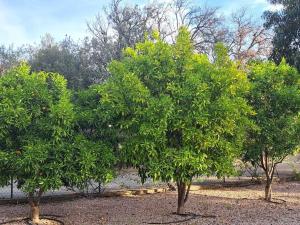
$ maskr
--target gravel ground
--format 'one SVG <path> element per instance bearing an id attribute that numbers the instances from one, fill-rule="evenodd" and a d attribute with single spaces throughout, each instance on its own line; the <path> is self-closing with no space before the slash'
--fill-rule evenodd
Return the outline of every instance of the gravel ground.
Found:
<path id="1" fill-rule="evenodd" d="M 62 221 L 67 225 L 92 225 L 107 224 L 116 225 L 157 224 L 216 224 L 223 224 L 234 225 L 243 224 L 277 225 L 281 224 L 296 225 L 300 224 L 300 182 L 288 182 L 284 183 L 274 184 L 273 188 L 274 194 L 274 200 L 278 203 L 267 203 L 260 198 L 263 196 L 263 186 L 259 185 L 246 187 L 192 191 L 186 207 L 186 212 L 196 214 L 184 217 L 177 216 L 172 214 L 176 209 L 176 192 L 169 192 L 160 194 L 137 196 L 85 199 L 85 198 L 62 202 L 46 203 L 41 205 L 42 214 L 52 215 L 56 215 L 56 218 Z M 28 214 L 28 205 L 2 205 L 0 208 L 0 224 L 5 221 L 21 219 Z M 15 225 L 23 225 L 23 223 L 9 223 Z"/>

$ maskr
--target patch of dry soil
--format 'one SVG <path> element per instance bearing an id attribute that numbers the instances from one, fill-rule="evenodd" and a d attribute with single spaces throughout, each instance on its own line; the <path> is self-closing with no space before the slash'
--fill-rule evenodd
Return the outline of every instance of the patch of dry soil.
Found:
<path id="1" fill-rule="evenodd" d="M 176 210 L 176 192 L 169 192 L 161 194 L 148 195 L 128 197 L 120 197 L 85 199 L 77 199 L 73 201 L 46 203 L 41 205 L 41 212 L 48 215 L 56 215 L 58 219 L 62 221 L 67 225 L 97 225 L 101 224 L 120 225 L 159 224 L 213 224 L 244 225 L 249 224 L 253 225 L 257 224 L 264 225 L 277 225 L 281 224 L 288 225 L 300 225 L 300 182 L 287 182 L 289 183 L 274 184 L 273 189 L 273 195 L 276 202 L 282 204 L 268 203 L 262 200 L 263 194 L 263 186 L 259 185 L 246 187 L 205 190 L 192 191 L 186 206 L 186 213 L 194 213 L 184 217 L 171 214 Z M 6 221 L 22 219 L 27 215 L 29 209 L 27 205 L 2 205 L 0 208 L 0 224 Z M 24 225 L 21 223 L 10 223 L 16 225 Z"/>

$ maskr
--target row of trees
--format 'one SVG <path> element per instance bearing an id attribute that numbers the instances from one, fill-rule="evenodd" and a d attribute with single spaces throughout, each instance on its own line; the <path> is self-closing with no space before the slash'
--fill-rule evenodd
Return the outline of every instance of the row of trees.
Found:
<path id="1" fill-rule="evenodd" d="M 181 28 L 174 44 L 167 43 L 156 33 L 134 47 L 125 49 L 121 60 L 111 62 L 108 69 L 111 76 L 104 83 L 90 86 L 87 90 L 72 92 L 67 89 L 67 82 L 60 74 L 45 72 L 31 72 L 30 67 L 25 64 L 7 71 L 0 79 L 0 180 L 2 185 L 6 185 L 12 176 L 18 181 L 18 185 L 28 196 L 31 209 L 31 218 L 35 223 L 39 223 L 39 201 L 44 192 L 64 186 L 84 188 L 88 181 L 107 182 L 113 177 L 115 167 L 118 162 L 138 168 L 142 181 L 149 177 L 156 180 L 177 182 L 178 204 L 177 213 L 182 214 L 189 195 L 190 186 L 195 176 L 216 175 L 220 177 L 234 174 L 235 169 L 234 164 L 238 157 L 262 167 L 266 174 L 266 200 L 271 201 L 271 185 L 276 165 L 288 155 L 299 149 L 300 131 L 300 76 L 297 70 L 282 61 L 278 66 L 271 62 L 253 62 L 245 69 L 241 68 L 239 62 L 231 60 L 227 53 L 227 49 L 220 43 L 215 46 L 213 61 L 207 55 L 195 53 L 191 36 L 187 28 Z"/>

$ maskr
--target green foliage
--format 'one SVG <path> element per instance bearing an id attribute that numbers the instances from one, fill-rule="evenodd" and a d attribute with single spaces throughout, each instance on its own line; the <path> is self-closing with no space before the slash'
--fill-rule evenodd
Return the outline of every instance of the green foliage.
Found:
<path id="1" fill-rule="evenodd" d="M 33 193 L 38 190 L 45 191 L 58 188 L 62 186 L 75 186 L 82 188 L 90 181 L 105 182 L 111 179 L 113 174 L 112 168 L 115 162 L 110 146 L 102 142 L 91 138 L 87 138 L 82 135 L 83 131 L 88 128 L 89 122 L 89 116 L 83 116 L 84 120 L 81 125 L 77 115 L 75 116 L 73 106 L 70 99 L 70 94 L 66 87 L 66 80 L 58 74 L 41 72 L 37 73 L 30 73 L 30 68 L 24 64 L 6 73 L 0 80 L 0 150 L 0 165 L 1 177 L 0 181 L 2 185 L 6 185 L 12 175 L 18 181 L 20 187 L 27 193 Z M 84 108 L 76 107 L 82 110 L 81 116 L 85 112 Z M 74 129 L 74 123 L 78 125 Z"/>
<path id="2" fill-rule="evenodd" d="M 114 152 L 113 137 L 115 136 L 111 129 L 109 129 L 109 125 L 105 123 L 105 118 L 106 112 L 102 110 L 101 106 L 99 102 L 100 99 L 95 86 L 93 86 L 87 90 L 80 91 L 74 96 L 75 102 L 75 123 L 73 136 L 71 140 L 71 145 L 69 147 L 73 154 L 65 161 L 67 178 L 66 182 L 68 186 L 75 186 L 82 190 L 87 187 L 88 182 L 95 181 L 102 184 L 111 180 L 114 175 L 114 168 L 117 161 Z"/>
<path id="3" fill-rule="evenodd" d="M 273 163 L 279 163 L 288 155 L 293 153 L 299 149 L 300 131 L 300 76 L 296 69 L 292 68 L 283 61 L 277 66 L 271 62 L 262 62 L 251 65 L 250 69 L 249 78 L 253 84 L 253 87 L 250 94 L 249 101 L 256 112 L 252 119 L 254 120 L 258 128 L 258 130 L 250 135 L 245 159 L 254 163 L 260 164 L 261 156 L 261 152 L 266 152 Z"/>
<path id="4" fill-rule="evenodd" d="M 194 53 L 190 41 L 189 32 L 183 27 L 178 34 L 176 45 L 170 45 L 157 38 L 153 41 L 147 40 L 142 43 L 138 43 L 134 49 L 128 47 L 124 52 L 124 60 L 112 62 L 109 69 L 112 76 L 106 83 L 94 89 L 98 94 L 100 100 L 101 110 L 94 109 L 94 113 L 105 113 L 105 122 L 110 125 L 117 134 L 116 140 L 118 144 L 121 157 L 127 163 L 138 167 L 143 181 L 148 177 L 167 181 L 174 180 L 178 182 L 188 184 L 195 175 L 214 174 L 222 176 L 233 172 L 233 162 L 240 152 L 243 144 L 247 128 L 251 125 L 247 117 L 252 112 L 244 97 L 250 86 L 246 76 L 229 58 L 224 52 L 225 48 L 219 45 L 215 63 L 211 63 L 206 56 Z"/>
<path id="5" fill-rule="evenodd" d="M 87 46 L 83 45 L 82 46 L 74 42 L 70 37 L 66 37 L 63 41 L 59 42 L 55 42 L 53 38 L 48 34 L 42 38 L 40 46 L 36 46 L 35 51 L 29 53 L 30 57 L 29 62 L 33 71 L 38 71 L 55 72 L 63 75 L 68 82 L 68 87 L 74 89 L 79 89 L 88 87 L 88 86 L 101 78 L 99 70 L 93 65 L 91 65 L 90 53 L 88 51 Z"/>
<path id="6" fill-rule="evenodd" d="M 115 163 L 115 159 L 110 147 L 102 143 L 89 140 L 82 135 L 78 135 L 74 137 L 72 144 L 68 146 L 69 150 L 72 154 L 67 154 L 64 160 L 64 174 L 66 186 L 76 187 L 82 190 L 88 188 L 89 182 L 93 181 L 101 184 L 110 181 L 113 177 L 114 174 L 112 169 Z"/>
<path id="7" fill-rule="evenodd" d="M 73 122 L 73 106 L 70 101 L 70 94 L 66 87 L 66 82 L 64 78 L 58 74 L 41 72 L 37 73 L 30 73 L 30 69 L 25 63 L 5 73 L 7 74 L 0 78 L 0 151 L 1 156 L 0 164 L 2 184 L 6 183 L 8 178 L 12 176 L 17 179 L 22 190 L 28 193 L 33 193 L 37 190 L 44 192 L 51 189 L 57 189 L 62 185 L 63 175 L 63 160 L 65 152 L 63 146 L 63 142 L 70 133 Z"/>
<path id="8" fill-rule="evenodd" d="M 0 186 L 4 186 L 9 184 L 8 183 L 10 179 L 10 174 L 13 172 L 8 168 L 12 168 L 11 161 L 11 155 L 6 152 L 0 150 L 0 170 L 1 174 L 0 179 Z"/>

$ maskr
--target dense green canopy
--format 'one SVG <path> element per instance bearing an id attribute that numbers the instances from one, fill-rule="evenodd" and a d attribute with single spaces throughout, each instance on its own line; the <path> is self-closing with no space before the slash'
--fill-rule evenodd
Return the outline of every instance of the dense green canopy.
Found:
<path id="1" fill-rule="evenodd" d="M 1 185 L 7 184 L 11 177 L 18 182 L 18 185 L 28 196 L 31 207 L 31 218 L 35 224 L 39 222 L 39 203 L 41 195 L 50 190 L 58 189 L 62 186 L 75 186 L 83 189 L 91 181 L 104 182 L 108 180 L 112 177 L 112 167 L 114 164 L 114 157 L 109 147 L 98 142 L 94 142 L 85 138 L 79 131 L 74 129 L 75 116 L 70 94 L 67 89 L 66 80 L 58 74 L 41 72 L 35 73 L 30 73 L 30 67 L 24 64 L 11 70 L 4 74 L 0 79 L 0 177 Z"/>
<path id="2" fill-rule="evenodd" d="M 30 67 L 25 64 L 23 64 L 18 67 L 12 69 L 6 73 L 0 79 L 0 171 L 1 183 L 6 184 L 10 176 L 18 181 L 18 185 L 28 196 L 31 207 L 31 217 L 34 223 L 39 223 L 39 203 L 41 195 L 49 190 L 58 188 L 63 185 L 64 177 L 64 165 L 63 160 L 67 152 L 64 147 L 63 142 L 70 132 L 73 122 L 73 106 L 70 101 L 70 94 L 66 87 L 66 80 L 58 74 L 41 72 L 37 73 L 30 73 Z"/>
<path id="3" fill-rule="evenodd" d="M 148 40 L 124 51 L 124 60 L 112 62 L 109 69 L 112 76 L 105 84 L 94 87 L 90 90 L 97 94 L 100 101 L 97 107 L 92 110 L 115 133 L 119 153 L 127 163 L 137 167 L 143 181 L 148 177 L 165 181 L 173 180 L 177 182 L 181 196 L 185 195 L 193 177 L 198 175 L 211 174 L 223 175 L 232 173 L 234 160 L 239 155 L 247 128 L 250 123 L 247 118 L 251 110 L 244 97 L 250 86 L 245 73 L 239 70 L 227 55 L 226 50 L 221 44 L 216 47 L 216 59 L 214 63 L 210 62 L 207 56 L 194 53 L 190 42 L 189 33 L 183 27 L 179 34 L 175 45 L 171 45 L 161 40 L 155 33 L 152 40 Z M 181 214 L 181 209 L 177 212 Z"/>
<path id="4" fill-rule="evenodd" d="M 24 64 L 19 67 L 13 69 L 6 73 L 0 80 L 0 144 L 1 154 L 7 158 L 12 159 L 4 161 L 12 164 L 9 167 L 9 171 L 1 172 L 1 177 L 8 175 L 12 175 L 18 179 L 22 189 L 27 193 L 36 191 L 37 187 L 44 191 L 57 188 L 63 184 L 61 180 L 62 174 L 61 168 L 64 166 L 60 163 L 63 155 L 62 141 L 69 134 L 73 121 L 73 106 L 70 101 L 70 94 L 66 88 L 66 82 L 64 78 L 58 74 L 41 72 L 37 73 L 30 73 L 30 68 Z"/>

